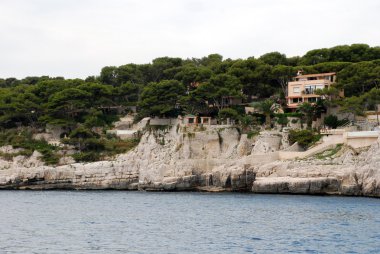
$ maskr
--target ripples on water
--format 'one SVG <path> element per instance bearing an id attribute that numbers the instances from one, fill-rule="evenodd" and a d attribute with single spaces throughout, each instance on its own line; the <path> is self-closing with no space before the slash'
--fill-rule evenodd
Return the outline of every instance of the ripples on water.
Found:
<path id="1" fill-rule="evenodd" d="M 0 253 L 227 253 L 380 253 L 380 199 L 339 197 L 237 194 L 117 192 L 111 191 L 78 192 L 72 191 L 0 191 Z"/>

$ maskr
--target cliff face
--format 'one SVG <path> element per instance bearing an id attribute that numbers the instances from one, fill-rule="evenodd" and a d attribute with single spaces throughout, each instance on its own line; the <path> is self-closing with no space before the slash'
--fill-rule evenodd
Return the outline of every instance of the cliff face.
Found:
<path id="1" fill-rule="evenodd" d="M 139 161 L 139 188 L 151 190 L 155 189 L 170 190 L 175 189 L 180 190 L 201 188 L 210 190 L 214 189 L 223 188 L 234 190 L 247 189 L 252 183 L 253 177 L 252 172 L 248 172 L 242 165 L 235 163 L 249 153 L 252 147 L 250 140 L 243 138 L 235 128 L 227 128 L 211 129 L 199 132 L 193 129 L 189 129 L 185 131 L 174 128 L 167 133 L 158 132 L 145 135 L 137 149 L 132 153 L 126 156 L 132 156 L 134 160 Z"/>
<path id="2" fill-rule="evenodd" d="M 291 161 L 283 162 L 277 161 L 260 166 L 255 168 L 256 179 L 253 185 L 252 191 L 258 193 L 286 193 L 309 194 L 325 194 L 348 195 L 358 195 L 380 197 L 380 140 L 372 145 L 368 151 L 357 152 L 350 148 L 346 147 L 335 157 L 321 160 L 316 158 L 300 161 Z"/>
<path id="3" fill-rule="evenodd" d="M 65 188 L 76 189 L 124 189 L 159 190 L 252 191 L 256 193 L 283 193 L 328 194 L 380 196 L 380 141 L 373 145 L 369 150 L 359 153 L 346 147 L 332 157 L 321 160 L 313 159 L 298 161 L 271 161 L 271 155 L 283 146 L 284 138 L 277 134 L 269 133 L 262 134 L 252 139 L 248 139 L 246 135 L 241 135 L 236 128 L 217 128 L 211 127 L 206 130 L 175 127 L 167 131 L 159 130 L 148 132 L 144 134 L 139 145 L 131 152 L 119 156 L 113 161 L 106 161 L 83 164 L 79 163 L 56 167 L 41 166 L 36 159 L 31 165 L 30 159 L 6 164 L 1 162 L 3 170 L 0 170 L 0 188 L 37 189 Z"/>

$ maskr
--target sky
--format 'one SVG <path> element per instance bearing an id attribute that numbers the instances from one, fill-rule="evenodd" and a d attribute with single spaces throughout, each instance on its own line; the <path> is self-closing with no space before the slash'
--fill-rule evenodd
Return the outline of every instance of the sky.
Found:
<path id="1" fill-rule="evenodd" d="M 83 78 L 93 75 L 99 75 L 101 68 L 105 66 L 118 66 L 129 63 L 149 63 L 155 58 L 164 56 L 185 58 L 202 57 L 216 52 L 227 58 L 239 58 L 256 57 L 269 52 L 278 51 L 289 56 L 302 55 L 312 49 L 355 43 L 365 43 L 371 46 L 380 46 L 380 1 L 375 0 L 205 0 L 0 0 L 0 78 L 12 77 L 21 78 L 28 76 L 62 76 L 66 78 Z"/>

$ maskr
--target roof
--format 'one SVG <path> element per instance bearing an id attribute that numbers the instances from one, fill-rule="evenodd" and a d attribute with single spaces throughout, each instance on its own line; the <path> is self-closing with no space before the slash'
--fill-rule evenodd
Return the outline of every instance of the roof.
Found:
<path id="1" fill-rule="evenodd" d="M 334 72 L 329 72 L 331 73 L 327 73 L 313 74 L 309 74 L 296 76 L 295 78 L 299 78 L 312 77 L 316 77 L 327 76 L 336 75 L 336 73 Z"/>
<path id="2" fill-rule="evenodd" d="M 298 95 L 294 96 L 288 96 L 285 98 L 302 98 L 302 95 L 296 96 Z"/>

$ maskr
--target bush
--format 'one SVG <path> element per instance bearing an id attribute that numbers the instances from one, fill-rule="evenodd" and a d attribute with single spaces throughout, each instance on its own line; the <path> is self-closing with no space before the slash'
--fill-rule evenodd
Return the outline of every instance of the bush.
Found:
<path id="1" fill-rule="evenodd" d="M 247 133 L 247 138 L 250 139 L 260 134 L 260 132 L 256 130 L 252 130 Z"/>
<path id="2" fill-rule="evenodd" d="M 290 130 L 289 135 L 289 140 L 292 144 L 296 142 L 298 142 L 299 145 L 305 149 L 306 149 L 316 142 L 321 138 L 321 134 L 317 134 L 310 130 Z"/>
<path id="3" fill-rule="evenodd" d="M 107 142 L 105 144 L 105 148 L 107 155 L 112 155 L 122 153 L 124 153 L 132 149 L 138 145 L 140 140 L 136 138 L 136 139 L 121 140 L 119 139 L 111 140 L 107 140 Z"/>
<path id="4" fill-rule="evenodd" d="M 277 123 L 281 125 L 281 126 L 285 126 L 287 125 L 289 121 L 286 115 L 282 114 L 280 115 L 279 115 L 277 119 Z"/>
<path id="5" fill-rule="evenodd" d="M 98 137 L 100 136 L 89 129 L 81 126 L 71 132 L 69 136 L 70 138 L 85 139 L 96 137 Z"/>
<path id="6" fill-rule="evenodd" d="M 42 155 L 41 159 L 47 164 L 57 164 L 59 161 L 59 157 L 55 152 L 59 149 L 54 146 L 49 144 L 44 140 L 36 140 L 32 138 L 32 133 L 25 130 L 21 131 L 15 130 L 9 130 L 0 133 L 0 146 L 9 145 L 15 148 L 19 148 L 24 149 L 18 153 L 13 155 L 22 155 L 28 157 L 32 155 L 34 151 L 39 151 Z"/>
<path id="7" fill-rule="evenodd" d="M 243 132 L 245 132 L 253 128 L 253 127 L 258 125 L 258 123 L 256 117 L 250 115 L 246 115 L 240 118 L 240 123 L 243 130 Z"/>
<path id="8" fill-rule="evenodd" d="M 103 151 L 105 148 L 105 143 L 102 139 L 90 138 L 92 139 L 88 139 L 84 140 L 84 150 L 89 151 Z"/>
<path id="9" fill-rule="evenodd" d="M 338 126 L 339 122 L 337 116 L 333 115 L 329 115 L 324 118 L 324 124 L 329 127 L 333 129 L 336 129 Z"/>
<path id="10" fill-rule="evenodd" d="M 72 156 L 76 162 L 91 162 L 99 160 L 100 156 L 100 154 L 96 152 L 91 151 L 89 152 L 82 152 L 76 153 Z"/>
<path id="11" fill-rule="evenodd" d="M 259 124 L 261 125 L 265 123 L 265 115 L 260 113 L 250 113 L 249 115 L 254 117 L 258 123 Z"/>
<path id="12" fill-rule="evenodd" d="M 233 105 L 229 107 L 234 110 L 240 115 L 245 115 L 245 106 L 239 105 Z"/>
<path id="13" fill-rule="evenodd" d="M 274 114 L 275 117 L 285 116 L 288 117 L 302 117 L 302 113 L 296 112 L 287 112 L 289 113 Z"/>
<path id="14" fill-rule="evenodd" d="M 223 108 L 225 109 L 221 109 L 218 114 L 219 118 L 223 119 L 221 120 L 227 120 L 225 119 L 229 118 L 233 120 L 237 120 L 239 119 L 239 115 L 237 111 L 231 108 Z"/>

